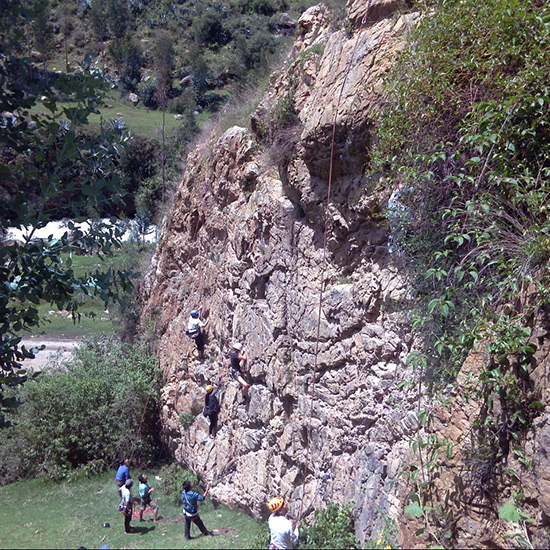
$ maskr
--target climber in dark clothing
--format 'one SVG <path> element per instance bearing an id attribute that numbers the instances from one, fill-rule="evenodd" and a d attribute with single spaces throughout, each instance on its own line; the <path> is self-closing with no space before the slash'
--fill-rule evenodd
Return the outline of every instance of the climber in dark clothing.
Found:
<path id="1" fill-rule="evenodd" d="M 250 385 L 245 380 L 241 371 L 241 366 L 240 362 L 243 361 L 243 363 L 247 360 L 247 356 L 245 352 L 242 351 L 242 344 L 237 342 L 232 345 L 232 348 L 230 353 L 231 369 L 233 378 L 241 384 L 241 389 L 245 394 Z"/>
<path id="2" fill-rule="evenodd" d="M 199 314 L 200 307 L 199 310 L 195 310 L 191 311 L 188 323 L 188 327 L 185 333 L 194 340 L 198 351 L 199 360 L 204 360 L 205 337 L 204 328 L 208 324 L 208 320 L 204 322 L 199 319 L 200 312 Z"/>
<path id="3" fill-rule="evenodd" d="M 216 394 L 217 394 L 221 386 L 221 382 L 219 381 L 215 389 L 213 385 L 208 385 L 206 388 L 205 403 L 203 412 L 204 416 L 209 418 L 210 422 L 209 433 L 209 437 L 213 439 L 216 435 L 217 429 L 218 416 L 220 411 L 220 405 Z"/>

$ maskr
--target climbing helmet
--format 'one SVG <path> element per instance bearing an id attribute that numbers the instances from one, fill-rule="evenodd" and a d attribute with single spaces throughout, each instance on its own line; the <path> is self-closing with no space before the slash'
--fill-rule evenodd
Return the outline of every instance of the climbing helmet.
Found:
<path id="1" fill-rule="evenodd" d="M 285 502 L 283 498 L 279 496 L 271 499 L 268 504 L 268 507 L 271 512 L 274 513 L 278 511 L 284 506 Z"/>
<path id="2" fill-rule="evenodd" d="M 213 385 L 207 385 L 206 388 L 205 387 L 207 393 L 211 393 L 212 392 L 214 388 Z"/>

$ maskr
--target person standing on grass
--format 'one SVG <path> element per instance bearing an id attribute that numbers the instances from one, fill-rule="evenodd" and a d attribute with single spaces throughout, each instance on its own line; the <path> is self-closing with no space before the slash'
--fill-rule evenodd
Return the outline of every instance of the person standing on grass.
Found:
<path id="1" fill-rule="evenodd" d="M 121 494 L 121 489 L 125 484 L 126 480 L 131 479 L 129 468 L 129 461 L 127 458 L 123 458 L 120 462 L 115 478 L 115 483 L 118 488 L 119 497 Z"/>
<path id="2" fill-rule="evenodd" d="M 140 507 L 139 514 L 139 520 L 140 522 L 144 521 L 143 514 L 148 505 L 153 511 L 153 521 L 156 522 L 158 513 L 158 506 L 156 502 L 152 500 L 151 494 L 154 490 L 154 488 L 148 486 L 148 477 L 144 474 L 140 474 L 138 477 L 139 484 L 138 488 L 139 494 Z"/>
<path id="3" fill-rule="evenodd" d="M 183 491 L 181 495 L 181 502 L 183 505 L 183 512 L 185 520 L 185 539 L 189 540 L 191 539 L 190 528 L 192 522 L 198 526 L 204 536 L 213 535 L 213 533 L 207 530 L 198 513 L 198 501 L 204 501 L 209 489 L 208 487 L 203 496 L 192 490 L 194 485 L 189 481 L 185 481 L 183 484 Z"/>
<path id="4" fill-rule="evenodd" d="M 121 502 L 118 508 L 120 512 L 124 515 L 124 521 L 125 533 L 129 534 L 133 532 L 133 530 L 130 524 L 132 519 L 133 505 L 131 490 L 133 483 L 132 479 L 128 479 L 120 490 L 121 496 Z"/>

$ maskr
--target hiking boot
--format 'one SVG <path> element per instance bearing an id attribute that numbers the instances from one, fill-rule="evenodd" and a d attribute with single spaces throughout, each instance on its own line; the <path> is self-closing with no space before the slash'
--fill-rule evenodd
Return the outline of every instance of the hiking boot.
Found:
<path id="1" fill-rule="evenodd" d="M 209 438 L 212 439 L 216 438 L 215 437 L 213 434 L 209 434 Z"/>

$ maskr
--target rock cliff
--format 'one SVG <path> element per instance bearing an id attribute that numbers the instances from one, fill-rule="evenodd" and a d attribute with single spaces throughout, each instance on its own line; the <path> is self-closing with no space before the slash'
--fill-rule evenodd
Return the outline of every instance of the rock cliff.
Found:
<path id="1" fill-rule="evenodd" d="M 381 1 L 349 3 L 347 31 L 333 29 L 329 12 L 323 5 L 311 8 L 299 19 L 297 40 L 282 71 L 274 77 L 250 124 L 253 130 L 234 127 L 200 145 L 192 153 L 145 285 L 145 319 L 154 324 L 165 385 L 162 392 L 164 436 L 174 456 L 214 485 L 210 493 L 219 500 L 265 516 L 268 497 L 280 493 L 290 498 L 293 513 L 331 501 L 356 503 L 360 536 L 371 536 L 376 521 L 397 513 L 400 464 L 415 420 L 403 423 L 409 405 L 406 394 L 395 387 L 406 374 L 404 363 L 411 343 L 398 310 L 405 289 L 404 280 L 387 251 L 388 229 L 383 214 L 384 198 L 376 195 L 364 177 L 372 139 L 372 118 L 378 107 L 381 78 L 401 44 L 412 17 L 397 15 L 395 2 Z M 205 384 L 216 379 L 223 375 L 222 410 L 217 440 L 208 440 L 207 420 L 201 415 Z M 192 355 L 194 344 L 184 333 L 190 310 L 200 305 L 208 324 L 207 359 L 202 365 Z M 232 340 L 241 341 L 248 352 L 249 396 L 245 398 L 229 372 L 228 350 Z M 180 414 L 187 412 L 197 416 L 189 428 L 182 426 Z M 326 209 L 331 159 L 332 165 L 330 206 Z"/>
<path id="2" fill-rule="evenodd" d="M 212 486 L 210 495 L 219 500 L 265 517 L 267 499 L 279 493 L 290 499 L 292 513 L 325 506 L 327 502 L 355 503 L 357 535 L 361 541 L 377 536 L 388 523 L 399 522 L 401 542 L 408 547 L 424 544 L 413 537 L 415 524 L 402 519 L 408 480 L 400 474 L 411 460 L 409 441 L 418 429 L 418 397 L 416 389 L 399 384 L 413 376 L 405 361 L 414 345 L 406 319 L 407 280 L 398 259 L 388 252 L 389 227 L 383 213 L 389 197 L 377 190 L 376 181 L 365 176 L 373 143 L 373 120 L 381 104 L 382 80 L 417 16 L 398 12 L 399 0 L 348 0 L 345 30 L 335 29 L 328 9 L 322 5 L 308 9 L 299 20 L 296 42 L 281 71 L 274 76 L 248 127 L 232 127 L 221 135 L 214 133 L 192 152 L 170 216 L 165 220 L 159 245 L 143 287 L 143 328 L 153 331 L 164 378 L 162 393 L 163 436 L 172 454 Z M 201 415 L 206 384 L 222 379 L 220 430 L 215 440 L 208 439 L 208 421 Z M 194 343 L 185 334 L 189 312 L 201 305 L 201 318 L 208 319 L 206 361 L 200 362 L 194 354 Z M 228 351 L 234 340 L 241 341 L 248 354 L 247 370 L 251 387 L 246 397 L 230 373 Z M 467 431 L 472 420 L 459 405 L 454 413 L 463 420 L 458 431 Z M 459 537 L 465 546 L 475 547 L 482 537 Z M 442 493 L 453 488 L 453 476 L 443 480 Z M 476 532 L 472 521 L 459 527 L 466 533 Z"/>

